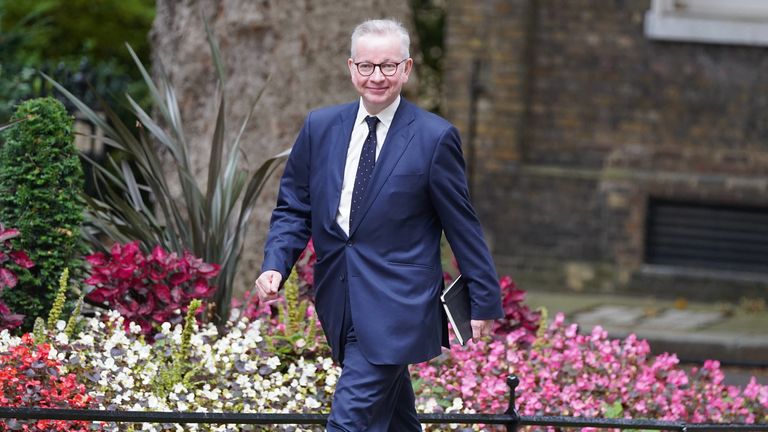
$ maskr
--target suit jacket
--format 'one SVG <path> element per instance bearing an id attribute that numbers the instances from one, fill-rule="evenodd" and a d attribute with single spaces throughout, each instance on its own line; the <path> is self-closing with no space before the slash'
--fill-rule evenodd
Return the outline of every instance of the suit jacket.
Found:
<path id="1" fill-rule="evenodd" d="M 347 290 L 353 322 L 361 352 L 373 364 L 407 364 L 425 361 L 440 354 L 441 343 L 447 346 L 447 327 L 439 296 L 443 287 L 440 253 L 441 235 L 444 231 L 470 289 L 472 319 L 495 319 L 503 316 L 496 273 L 477 218 L 469 199 L 458 131 L 446 120 L 418 108 L 402 98 L 380 152 L 364 203 L 347 236 L 335 221 L 339 205 L 347 150 L 359 102 L 323 108 L 309 114 L 291 151 L 280 185 L 277 203 L 272 215 L 262 270 L 278 270 L 285 279 L 311 235 L 315 246 L 315 307 L 334 356 L 338 360 L 343 340 L 342 331 Z"/>

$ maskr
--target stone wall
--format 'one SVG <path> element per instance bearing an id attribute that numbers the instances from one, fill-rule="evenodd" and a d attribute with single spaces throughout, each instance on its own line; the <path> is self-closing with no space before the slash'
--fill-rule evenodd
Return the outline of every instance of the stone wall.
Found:
<path id="1" fill-rule="evenodd" d="M 660 269 L 644 264 L 645 212 L 649 198 L 663 198 L 696 202 L 768 206 L 768 79 L 768 48 L 756 47 L 656 41 L 645 38 L 642 20 L 651 3 L 646 0 L 605 1 L 601 0 L 486 0 L 474 2 L 449 1 L 444 113 L 461 128 L 470 167 L 474 198 L 501 273 L 509 273 L 528 288 L 562 289 L 609 292 L 625 291 L 706 298 L 722 298 L 741 295 L 768 296 L 768 277 L 758 275 L 718 274 L 682 269 Z"/>

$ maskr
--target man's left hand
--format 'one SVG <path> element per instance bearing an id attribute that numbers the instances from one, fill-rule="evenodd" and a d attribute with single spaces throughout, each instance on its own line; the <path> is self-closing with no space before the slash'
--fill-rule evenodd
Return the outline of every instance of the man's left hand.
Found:
<path id="1" fill-rule="evenodd" d="M 483 337 L 491 335 L 491 331 L 493 326 L 494 320 L 471 320 L 471 325 L 473 334 L 472 338 L 476 341 Z"/>

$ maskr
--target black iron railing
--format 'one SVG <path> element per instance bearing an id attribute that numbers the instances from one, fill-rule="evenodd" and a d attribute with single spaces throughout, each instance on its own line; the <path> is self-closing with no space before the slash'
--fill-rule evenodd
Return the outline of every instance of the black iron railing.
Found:
<path id="1" fill-rule="evenodd" d="M 508 432 L 517 432 L 521 426 L 547 426 L 571 428 L 586 427 L 690 432 L 695 431 L 717 432 L 738 431 L 768 432 L 768 424 L 753 424 L 717 423 L 709 424 L 674 421 L 662 421 L 647 419 L 616 419 L 551 416 L 519 416 L 516 409 L 515 391 L 520 379 L 512 375 L 506 380 L 510 388 L 509 406 L 504 414 L 419 414 L 419 420 L 425 424 L 474 424 L 505 425 Z M 0 419 L 34 419 L 96 421 L 123 423 L 234 424 L 268 425 L 283 424 L 304 424 L 325 425 L 328 414 L 250 413 L 171 412 L 53 409 L 0 407 Z"/>

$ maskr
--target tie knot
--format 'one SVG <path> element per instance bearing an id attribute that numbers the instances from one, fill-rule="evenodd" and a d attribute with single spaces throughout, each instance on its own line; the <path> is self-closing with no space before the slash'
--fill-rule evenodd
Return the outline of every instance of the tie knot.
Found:
<path id="1" fill-rule="evenodd" d="M 366 116 L 365 120 L 368 126 L 369 130 L 369 132 L 372 132 L 376 130 L 377 123 L 380 122 L 378 118 L 374 116 Z"/>

